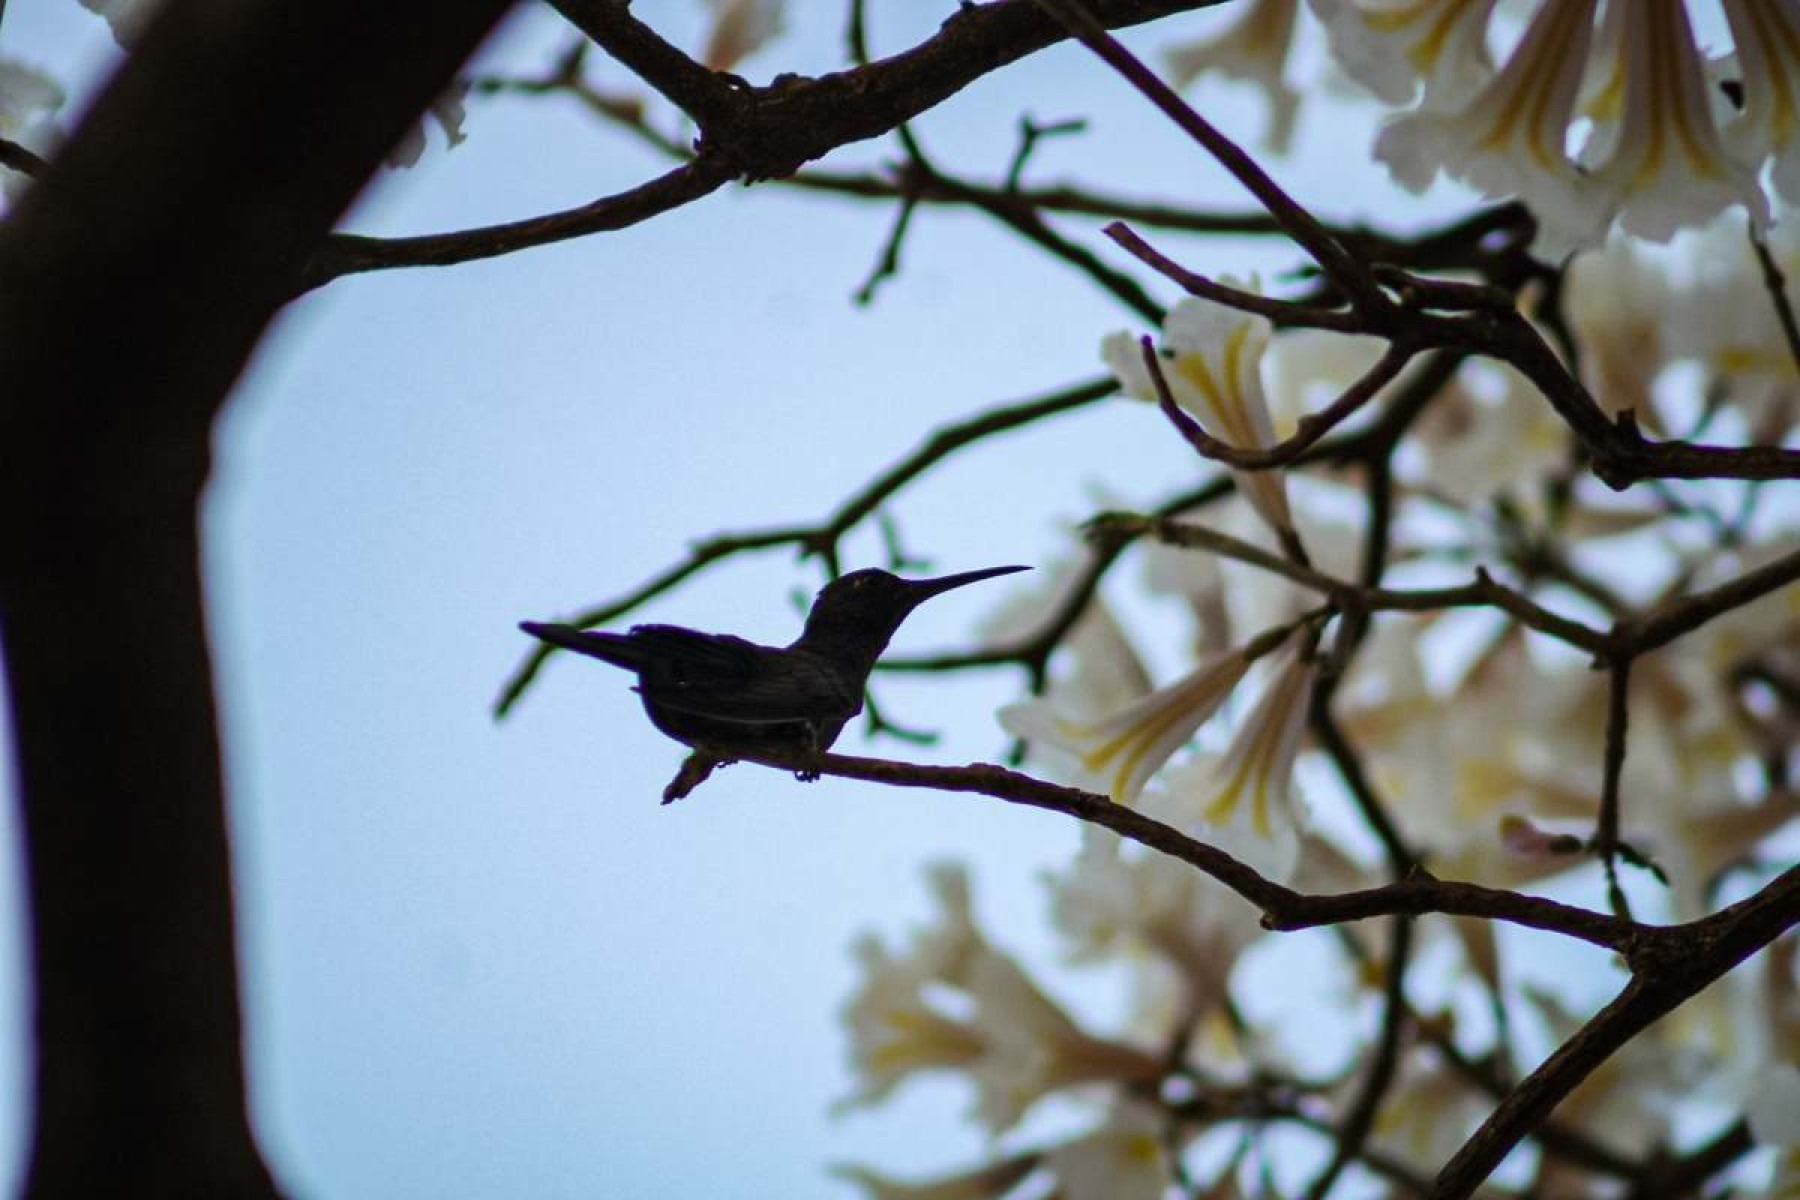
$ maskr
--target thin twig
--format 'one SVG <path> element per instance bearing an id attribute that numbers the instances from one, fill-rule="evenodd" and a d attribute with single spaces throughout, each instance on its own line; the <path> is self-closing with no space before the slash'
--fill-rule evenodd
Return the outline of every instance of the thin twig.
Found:
<path id="1" fill-rule="evenodd" d="M 1342 289 L 1358 310 L 1372 310 L 1387 303 L 1367 266 L 1348 251 L 1308 211 L 1297 203 L 1244 151 L 1203 118 L 1139 59 L 1112 37 L 1081 0 L 1037 0 L 1060 22 L 1235 176 L 1310 255 L 1332 282 Z"/>
<path id="2" fill-rule="evenodd" d="M 0 138 L 0 166 L 24 173 L 29 176 L 36 176 L 47 170 L 49 165 L 47 161 L 33 151 L 12 139 Z"/>
<path id="3" fill-rule="evenodd" d="M 832 574 L 837 572 L 837 545 L 843 536 L 877 511 L 884 502 L 949 455 L 980 440 L 1079 408 L 1114 394 L 1117 385 L 1110 379 L 1088 381 L 1041 397 L 993 409 L 939 430 L 911 453 L 844 501 L 832 514 L 818 523 L 718 535 L 693 546 L 686 557 L 618 599 L 583 610 L 568 620 L 582 629 L 612 621 L 665 593 L 708 566 L 740 553 L 791 545 L 824 558 Z M 495 706 L 495 717 L 504 717 L 530 686 L 552 650 L 542 645 L 532 650 L 504 686 Z"/>
<path id="4" fill-rule="evenodd" d="M 1362 332 L 1364 321 L 1356 314 L 1338 309 L 1274 298 L 1226 285 L 1184 267 L 1156 249 L 1122 221 L 1114 220 L 1101 231 L 1122 248 L 1192 295 L 1265 317 L 1278 327 L 1318 328 L 1348 333 Z"/>
<path id="5" fill-rule="evenodd" d="M 1576 1087 L 1621 1047 L 1800 921 L 1800 867 L 1792 867 L 1749 898 L 1710 916 L 1684 925 L 1660 928 L 1657 938 L 1628 946 L 1627 960 L 1634 973 L 1626 987 L 1513 1090 L 1441 1171 L 1432 1191 L 1433 1200 L 1459 1200 L 1472 1194 L 1514 1146 L 1544 1119 Z"/>
<path id="6" fill-rule="evenodd" d="M 1408 1008 L 1405 996 L 1406 973 L 1410 962 L 1413 919 L 1399 916 L 1393 922 L 1383 1000 L 1383 1016 L 1377 1041 L 1356 1097 L 1339 1130 L 1330 1160 L 1307 1190 L 1308 1200 L 1324 1200 L 1345 1168 L 1358 1157 L 1372 1132 L 1379 1107 L 1395 1078 Z"/>
<path id="7" fill-rule="evenodd" d="M 1321 410 L 1301 417 L 1293 434 L 1267 447 L 1238 447 L 1212 436 L 1175 399 L 1152 341 L 1147 336 L 1141 341 L 1146 367 L 1154 385 L 1160 411 L 1198 454 L 1240 470 L 1262 470 L 1290 464 L 1339 424 L 1369 403 L 1386 385 L 1396 379 L 1418 349 L 1409 339 L 1398 338 L 1390 342 L 1382 356 L 1336 399 Z"/>
<path id="8" fill-rule="evenodd" d="M 1765 287 L 1775 313 L 1791 358 L 1796 369 L 1800 371 L 1800 331 L 1791 302 L 1787 294 L 1784 274 L 1771 253 L 1765 241 L 1752 223 L 1747 223 L 1747 234 L 1755 255 L 1760 265 Z"/>
<path id="9" fill-rule="evenodd" d="M 348 274 L 401 267 L 445 266 L 494 257 L 597 232 L 622 229 L 684 205 L 725 185 L 733 179 L 734 169 L 721 158 L 703 156 L 642 185 L 571 209 L 518 221 L 443 234 L 398 238 L 376 238 L 336 233 L 325 239 L 296 281 L 296 293 L 310 290 Z"/>
<path id="10" fill-rule="evenodd" d="M 1611 910 L 1617 915 L 1629 919 L 1632 915 L 1628 900 L 1619 882 L 1617 869 L 1620 819 L 1620 785 L 1627 747 L 1629 703 L 1628 699 L 1631 658 L 1618 658 L 1613 662 L 1609 675 L 1609 699 L 1603 760 L 1603 778 L 1600 804 L 1593 845 L 1602 860 Z"/>
<path id="11" fill-rule="evenodd" d="M 1147 535 L 1168 545 L 1201 549 L 1266 569 L 1323 594 L 1335 605 L 1345 610 L 1431 612 L 1452 608 L 1491 606 L 1502 610 L 1527 627 L 1598 656 L 1610 656 L 1618 643 L 1615 635 L 1548 610 L 1523 593 L 1497 581 L 1484 569 L 1477 569 L 1474 580 L 1464 585 L 1429 589 L 1368 588 L 1335 578 L 1314 568 L 1300 566 L 1245 541 L 1201 525 L 1130 513 L 1108 512 L 1091 519 L 1086 526 L 1091 538 L 1106 540 Z"/>
<path id="12" fill-rule="evenodd" d="M 1632 653 L 1642 653 L 1665 645 L 1719 616 L 1737 609 L 1760 597 L 1800 580 L 1800 551 L 1795 551 L 1710 589 L 1661 605 L 1640 619 L 1625 623 L 1618 636 Z"/>

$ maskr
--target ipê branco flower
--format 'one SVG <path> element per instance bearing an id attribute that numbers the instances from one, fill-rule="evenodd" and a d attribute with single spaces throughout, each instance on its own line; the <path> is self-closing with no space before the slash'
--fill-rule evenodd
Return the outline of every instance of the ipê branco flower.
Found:
<path id="1" fill-rule="evenodd" d="M 1191 295 L 1181 300 L 1165 317 L 1159 368 L 1175 404 L 1196 418 L 1208 434 L 1238 449 L 1267 449 L 1277 443 L 1261 376 L 1263 359 L 1273 329 L 1267 318 Z M 1157 403 L 1160 394 L 1138 338 L 1122 330 L 1104 338 L 1101 355 L 1128 396 Z M 1233 471 L 1238 486 L 1263 518 L 1276 532 L 1291 533 L 1293 527 L 1284 478 L 1279 470 Z"/>
<path id="2" fill-rule="evenodd" d="M 1074 778 L 1081 783 L 1106 792 L 1116 803 L 1132 804 L 1153 774 L 1214 714 L 1247 672 L 1250 660 L 1240 648 L 1209 656 L 1182 678 L 1102 718 L 1089 721 L 1073 720 L 1047 700 L 1035 699 L 1004 707 L 998 715 L 1003 728 L 1029 742 L 1034 750 L 1048 750 L 1072 761 Z"/>

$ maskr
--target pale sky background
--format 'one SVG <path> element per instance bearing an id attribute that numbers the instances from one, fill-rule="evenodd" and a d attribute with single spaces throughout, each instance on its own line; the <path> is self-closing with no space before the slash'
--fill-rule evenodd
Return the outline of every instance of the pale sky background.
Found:
<path id="1" fill-rule="evenodd" d="M 254 1115 L 269 1160 L 293 1195 L 325 1197 L 850 1196 L 824 1169 L 845 1159 L 926 1175 L 981 1153 L 960 1086 L 917 1084 L 882 1110 L 833 1121 L 826 1109 L 850 1088 L 836 1011 L 855 982 L 847 947 L 860 929 L 899 935 L 927 913 L 920 864 L 949 855 L 974 863 L 982 917 L 1069 996 L 1090 985 L 1056 969 L 1036 873 L 1075 847 L 1070 823 L 987 800 L 793 779 L 740 765 L 670 809 L 656 799 L 684 752 L 648 727 L 623 674 L 589 662 L 556 661 L 509 721 L 495 724 L 489 705 L 528 643 L 514 623 L 568 612 L 632 588 L 705 533 L 817 518 L 942 422 L 1096 375 L 1100 336 L 1137 321 L 1087 282 L 973 213 L 920 212 L 897 280 L 866 310 L 849 303 L 889 227 L 892 211 L 763 186 L 728 191 L 639 227 L 473 265 L 342 279 L 294 306 L 264 345 L 224 420 L 208 512 L 208 579 L 232 798 Z M 1194 480 L 1198 466 L 1149 408 L 1120 400 L 951 460 L 894 506 L 906 545 L 944 571 L 1052 559 L 1100 491 L 1143 505 Z M 1044 146 L 1031 176 L 1241 210 L 1241 192 L 1094 59 L 1066 47 L 972 87 L 917 126 L 943 167 L 990 179 L 1005 169 L 1019 116 L 1091 118 L 1087 134 Z M 447 154 L 437 129 L 417 170 L 385 173 L 346 227 L 388 234 L 444 231 L 574 206 L 661 173 L 667 165 L 565 100 L 471 97 L 465 145 Z M 1328 217 L 1419 213 L 1366 165 L 1367 110 L 1327 96 L 1307 108 L 1296 155 L 1271 165 L 1282 182 Z M 932 750 L 845 735 L 840 749 L 949 762 L 997 756 L 1006 743 L 991 714 L 1021 688 L 1014 671 L 953 680 L 886 680 L 878 693 L 895 718 L 952 734 Z M 799 626 L 791 595 L 821 582 L 784 552 L 736 560 L 638 615 L 786 642 Z M 0 1178 L 15 1179 L 21 1163 L 25 1015 L 16 829 L 8 802 L 0 902 Z M 114 59 L 106 27 L 70 0 L 11 0 L 0 53 L 49 68 L 77 93 Z M 843 5 L 799 0 L 786 38 L 741 68 L 752 79 L 839 67 Z M 932 602 L 898 636 L 899 651 L 958 647 L 1016 582 L 1006 579 Z M 548 10 L 525 8 L 485 59 L 535 73 L 568 36 Z M 893 53 L 935 29 L 951 3 L 872 3 L 875 52 Z M 1157 235 L 1204 271 L 1292 265 L 1297 258 Z M 1262 110 L 1243 90 L 1201 89 L 1202 106 L 1228 133 L 1254 142 Z M 697 46 L 705 10 L 692 0 L 641 1 L 634 10 L 682 45 Z M 1128 39 L 1145 51 L 1210 26 L 1210 13 Z M 864 143 L 827 160 L 841 168 L 892 158 L 890 143 Z M 873 532 L 850 543 L 850 566 L 881 562 Z M 626 77 L 596 58 L 600 79 L 621 87 Z"/>

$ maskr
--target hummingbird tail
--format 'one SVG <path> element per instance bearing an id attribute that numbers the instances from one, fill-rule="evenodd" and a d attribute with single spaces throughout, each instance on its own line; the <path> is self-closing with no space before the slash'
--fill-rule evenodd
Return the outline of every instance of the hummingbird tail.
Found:
<path id="1" fill-rule="evenodd" d="M 627 636 L 596 631 L 581 630 L 567 625 L 523 621 L 519 626 L 521 630 L 551 645 L 601 660 L 628 670 L 637 671 L 643 667 L 648 657 L 643 648 Z"/>

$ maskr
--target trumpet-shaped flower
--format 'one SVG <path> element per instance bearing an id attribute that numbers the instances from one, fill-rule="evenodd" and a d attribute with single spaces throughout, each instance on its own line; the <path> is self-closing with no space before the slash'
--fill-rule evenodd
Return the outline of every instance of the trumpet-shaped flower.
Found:
<path id="1" fill-rule="evenodd" d="M 1726 141 L 1739 161 L 1752 164 L 1772 159 L 1772 180 L 1776 193 L 1789 204 L 1800 204 L 1800 4 L 1793 0 L 1724 0 L 1724 10 L 1733 34 L 1742 80 L 1744 105 L 1741 112 L 1725 128 Z"/>
<path id="2" fill-rule="evenodd" d="M 1163 1137 L 1164 1120 L 1156 1110 L 1140 1103 L 1124 1102 L 1113 1109 L 1104 1123 L 1092 1131 L 1051 1150 L 1046 1157 L 1049 1169 L 1056 1181 L 1056 1195 L 1063 1200 L 1160 1200 L 1173 1180 Z"/>
<path id="3" fill-rule="evenodd" d="M 1152 1051 L 1086 1033 L 1060 1005 L 1046 995 L 1012 957 L 990 950 L 974 959 L 967 987 L 975 1005 L 973 1023 L 985 1038 L 985 1053 L 969 1069 L 978 1090 L 977 1112 L 984 1126 L 998 1134 L 1014 1126 L 1031 1106 L 1053 1092 L 1095 1083 L 1145 1084 L 1162 1077 L 1163 1061 Z"/>
<path id="4" fill-rule="evenodd" d="M 1492 72 L 1485 45 L 1486 26 L 1495 0 L 1309 0 L 1315 15 L 1325 27 L 1332 56 L 1348 75 L 1391 105 L 1409 102 L 1423 81 L 1425 107 L 1436 107 L 1440 97 L 1464 97 L 1480 86 Z"/>
<path id="5" fill-rule="evenodd" d="M 1150 952 L 1173 968 L 1183 987 L 1181 1008 L 1195 1018 L 1223 1008 L 1229 977 L 1239 954 L 1260 932 L 1256 911 L 1218 883 L 1209 880 L 1188 865 L 1161 854 L 1128 849 L 1113 835 L 1097 831 L 1084 833 L 1082 849 L 1067 871 L 1048 876 L 1054 922 L 1065 938 L 1075 962 Z M 1219 847 L 1237 857 L 1238 847 L 1224 843 Z M 1157 818 L 1171 820 L 1158 804 Z"/>
<path id="6" fill-rule="evenodd" d="M 1769 210 L 1752 171 L 1732 159 L 1714 122 L 1703 63 L 1681 0 L 1641 0 L 1630 6 L 1616 6 L 1624 76 L 1623 112 L 1609 154 L 1602 163 L 1585 151 L 1592 187 L 1603 197 L 1625 231 L 1656 241 L 1667 241 L 1682 227 L 1702 224 L 1734 205 L 1742 204 L 1759 227 L 1768 224 Z M 1602 140 L 1604 125 L 1594 135 Z"/>
<path id="7" fill-rule="evenodd" d="M 1541 6 L 1517 47 L 1497 75 L 1457 109 L 1422 109 L 1391 119 L 1378 138 L 1376 152 L 1405 187 L 1422 191 L 1441 170 L 1492 196 L 1515 194 L 1526 200 L 1541 219 L 1554 228 L 1595 236 L 1605 224 L 1565 147 L 1585 67 L 1597 0 L 1559 0 Z"/>
<path id="8" fill-rule="evenodd" d="M 1216 711 L 1244 675 L 1249 663 L 1241 651 L 1231 650 L 1209 658 L 1184 677 L 1096 721 L 1075 721 L 1042 698 L 1008 706 L 999 712 L 1000 722 L 1008 731 L 1029 741 L 1035 749 L 1049 749 L 1074 760 L 1074 776 L 1082 785 L 1104 790 L 1118 803 L 1131 804 L 1151 776 Z"/>
<path id="9" fill-rule="evenodd" d="M 939 865 L 930 876 L 941 910 L 939 921 L 916 936 L 909 953 L 893 955 L 875 938 L 864 938 L 857 947 L 865 978 L 844 1009 L 857 1088 L 839 1108 L 875 1103 L 912 1075 L 929 1070 L 960 1071 L 976 1085 L 979 1118 L 996 1134 L 1008 1129 L 1038 1100 L 1053 1091 L 1095 1082 L 1146 1082 L 1159 1076 L 1163 1065 L 1155 1055 L 1131 1045 L 1090 1035 L 1035 984 L 1013 957 L 994 947 L 973 923 L 966 873 L 958 866 Z"/>
<path id="10" fill-rule="evenodd" d="M 1309 704 L 1317 664 L 1303 658 L 1298 641 L 1291 641 L 1279 657 L 1264 692 L 1238 732 L 1217 769 L 1205 817 L 1210 825 L 1229 825 L 1247 796 L 1252 830 L 1264 839 L 1276 836 L 1275 811 L 1282 813 L 1284 827 L 1294 824 L 1292 777 Z"/>
<path id="11" fill-rule="evenodd" d="M 1494 4 L 1472 0 L 1313 0 L 1327 26 L 1332 53 L 1350 75 L 1392 104 L 1408 103 L 1418 78 L 1428 82 L 1418 105 L 1390 121 L 1377 140 L 1377 152 L 1404 186 L 1421 191 L 1440 171 L 1494 196 L 1517 195 L 1539 218 L 1538 253 L 1556 259 L 1599 240 L 1615 223 L 1634 236 L 1660 241 L 1740 205 L 1759 226 L 1769 221 L 1768 203 L 1756 175 L 1770 161 L 1776 192 L 1800 197 L 1800 0 L 1726 0 L 1725 10 L 1736 46 L 1741 108 L 1733 114 L 1712 85 L 1683 0 L 1556 0 L 1539 0 L 1524 34 L 1491 79 L 1481 69 Z M 1459 63 L 1457 86 L 1434 85 L 1437 62 Z M 1588 134 L 1577 160 L 1570 160 L 1567 145 L 1584 123 Z"/>
<path id="12" fill-rule="evenodd" d="M 1262 361 L 1272 332 L 1268 319 L 1198 297 L 1185 297 L 1165 317 L 1161 373 L 1175 403 L 1194 416 L 1211 435 L 1240 449 L 1264 449 L 1277 442 L 1261 378 Z M 1123 331 L 1109 335 L 1102 343 L 1102 356 L 1128 396 L 1156 402 L 1160 395 L 1137 338 Z M 1278 471 L 1234 471 L 1239 487 L 1269 525 L 1280 532 L 1293 529 L 1284 479 Z"/>
<path id="13" fill-rule="evenodd" d="M 1284 154 L 1290 141 L 1300 96 L 1285 80 L 1286 65 L 1292 45 L 1298 0 L 1250 0 L 1237 20 L 1216 36 L 1171 47 L 1166 54 L 1171 83 L 1182 88 L 1203 74 L 1210 72 L 1252 83 L 1264 92 L 1269 111 L 1263 142 L 1272 153 Z"/>

